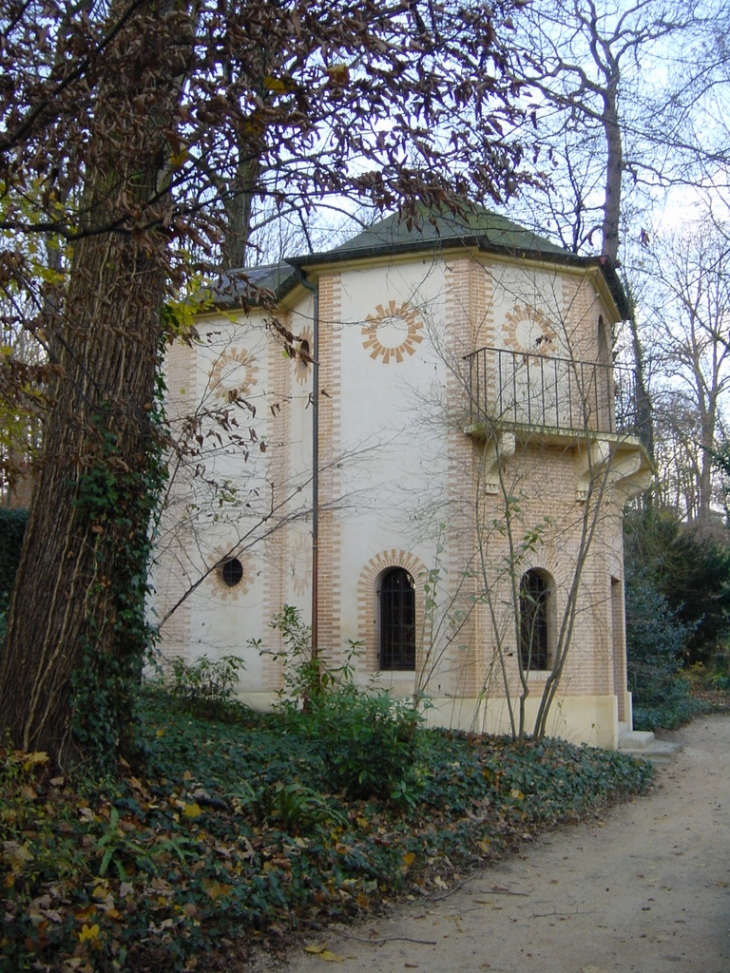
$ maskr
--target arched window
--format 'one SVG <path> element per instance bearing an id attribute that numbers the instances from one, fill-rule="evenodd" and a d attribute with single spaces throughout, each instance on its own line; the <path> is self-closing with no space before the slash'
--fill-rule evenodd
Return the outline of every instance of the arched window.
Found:
<path id="1" fill-rule="evenodd" d="M 599 428 L 614 432 L 616 424 L 616 414 L 614 406 L 614 393 L 612 359 L 612 341 L 609 329 L 604 321 L 603 316 L 599 314 L 598 323 L 598 366 L 596 384 Z"/>
<path id="2" fill-rule="evenodd" d="M 379 594 L 380 600 L 380 669 L 385 670 L 415 670 L 415 587 L 411 576 L 404 568 L 392 568 L 382 575 Z"/>
<path id="3" fill-rule="evenodd" d="M 611 364 L 611 342 L 609 339 L 609 332 L 606 326 L 603 316 L 599 314 L 598 323 L 598 358 L 599 364 L 607 366 Z"/>
<path id="4" fill-rule="evenodd" d="M 538 570 L 532 569 L 523 574 L 520 584 L 519 600 L 520 618 L 520 648 L 523 670 L 545 670 L 549 669 L 550 651 L 550 583 Z"/>

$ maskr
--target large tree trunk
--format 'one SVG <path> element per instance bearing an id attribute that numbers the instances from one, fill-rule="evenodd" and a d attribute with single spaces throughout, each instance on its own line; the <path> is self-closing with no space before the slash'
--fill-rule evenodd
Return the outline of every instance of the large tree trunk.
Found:
<path id="1" fill-rule="evenodd" d="M 246 159 L 240 163 L 224 197 L 226 214 L 226 226 L 222 249 L 222 265 L 225 270 L 244 268 L 247 263 L 247 250 L 251 229 L 253 199 L 260 168 L 258 159 Z M 239 150 L 242 154 L 247 150 L 242 144 Z"/>
<path id="2" fill-rule="evenodd" d="M 627 292 L 629 308 L 628 320 L 631 338 L 635 369 L 636 397 L 636 412 L 638 435 L 642 442 L 652 463 L 654 462 L 654 421 L 651 397 L 647 387 L 646 378 L 644 353 L 636 317 L 634 297 L 630 285 L 624 279 L 624 285 Z M 651 503 L 651 490 L 645 496 L 645 503 Z"/>
<path id="3" fill-rule="evenodd" d="M 74 247 L 68 294 L 51 347 L 61 371 L 53 391 L 24 546 L 9 612 L 6 640 L 0 659 L 0 723 L 18 748 L 47 751 L 59 767 L 78 757 L 101 763 L 115 758 L 125 723 L 130 681 L 139 670 L 145 641 L 144 602 L 150 487 L 150 460 L 155 450 L 153 408 L 166 274 L 165 200 L 159 198 L 160 180 L 167 153 L 166 131 L 174 130 L 181 78 L 189 53 L 189 15 L 182 4 L 175 9 L 164 2 L 143 5 L 116 38 L 100 87 L 86 170 L 81 226 L 88 232 Z"/>
<path id="4" fill-rule="evenodd" d="M 623 151 L 621 130 L 619 126 L 617 100 L 618 68 L 616 74 L 609 83 L 604 98 L 604 107 L 602 118 L 607 150 L 605 196 L 602 231 L 602 252 L 611 259 L 613 263 L 617 262 L 619 243 L 622 180 L 623 174 Z"/>
<path id="5" fill-rule="evenodd" d="M 618 263 L 623 167 L 623 149 L 617 98 L 619 74 L 618 64 L 613 61 L 611 76 L 606 88 L 602 118 L 607 150 L 605 193 L 602 232 L 602 252 L 611 259 L 614 264 Z M 629 298 L 629 313 L 628 317 L 635 363 L 636 403 L 638 433 L 652 461 L 654 452 L 653 420 L 650 395 L 646 384 L 643 351 L 636 321 L 634 301 L 630 289 L 624 281 Z"/>

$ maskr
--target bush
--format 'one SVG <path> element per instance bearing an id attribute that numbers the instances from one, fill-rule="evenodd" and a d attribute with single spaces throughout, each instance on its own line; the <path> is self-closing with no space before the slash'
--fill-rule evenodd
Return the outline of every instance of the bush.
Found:
<path id="1" fill-rule="evenodd" d="M 238 682 L 238 674 L 245 666 L 243 660 L 235 656 L 226 656 L 214 661 L 204 655 L 191 664 L 180 658 L 174 658 L 168 663 L 173 679 L 167 688 L 171 696 L 178 706 L 195 716 L 205 719 L 219 719 L 224 720 L 236 715 L 242 705 L 233 699 L 234 689 Z"/>
<path id="2" fill-rule="evenodd" d="M 699 662 L 709 665 L 722 652 L 730 636 L 730 546 L 699 536 L 695 530 L 680 521 L 672 511 L 650 508 L 643 511 L 634 511 L 626 517 L 626 551 L 627 571 L 642 572 L 657 592 L 661 593 L 677 621 L 688 627 L 681 659 L 686 666 Z"/>
<path id="3" fill-rule="evenodd" d="M 694 629 L 694 625 L 680 621 L 677 612 L 670 608 L 664 595 L 657 589 L 649 572 L 627 567 L 626 582 L 626 610 L 628 677 L 628 685 L 633 694 L 633 713 L 635 729 L 653 730 L 660 728 L 676 728 L 691 719 L 699 709 L 698 705 L 691 696 L 689 682 L 681 673 L 682 661 L 688 640 Z"/>
<path id="4" fill-rule="evenodd" d="M 423 719 L 408 701 L 394 698 L 386 692 L 370 693 L 351 684 L 331 687 L 313 700 L 307 708 L 290 714 L 289 721 L 321 750 L 328 789 L 342 791 L 352 800 L 376 797 L 402 805 L 410 805 L 416 802 L 420 789 L 420 781 L 416 766 L 416 731 Z"/>
<path id="5" fill-rule="evenodd" d="M 303 623 L 297 608 L 286 606 L 271 624 L 282 633 L 286 650 L 275 655 L 284 666 L 284 688 L 278 707 L 295 731 L 304 734 L 321 756 L 325 770 L 325 785 L 332 790 L 345 792 L 350 799 L 364 799 L 374 796 L 403 805 L 415 804 L 419 791 L 420 781 L 416 763 L 416 731 L 423 719 L 413 704 L 382 691 L 374 692 L 353 683 L 353 660 L 361 649 L 358 643 L 351 643 L 343 666 L 331 667 L 321 658 L 312 658 L 310 628 Z"/>

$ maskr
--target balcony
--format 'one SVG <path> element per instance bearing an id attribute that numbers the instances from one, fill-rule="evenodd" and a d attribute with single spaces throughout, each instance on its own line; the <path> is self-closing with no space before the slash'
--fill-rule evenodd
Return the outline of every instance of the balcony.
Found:
<path id="1" fill-rule="evenodd" d="M 560 440 L 579 436 L 615 438 L 638 435 L 638 420 L 634 370 L 625 367 L 484 347 L 465 358 L 469 398 L 469 433 L 476 435 L 492 435 L 498 430 L 510 430 L 520 434 Z"/>

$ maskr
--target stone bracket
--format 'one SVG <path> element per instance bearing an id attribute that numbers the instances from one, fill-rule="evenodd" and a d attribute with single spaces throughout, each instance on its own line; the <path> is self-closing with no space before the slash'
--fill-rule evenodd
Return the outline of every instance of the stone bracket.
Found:
<path id="1" fill-rule="evenodd" d="M 498 432 L 485 443 L 484 471 L 483 475 L 484 493 L 490 495 L 499 493 L 500 487 L 500 469 L 508 460 L 514 456 L 516 447 L 516 438 L 514 434 L 509 432 Z"/>
<path id="2" fill-rule="evenodd" d="M 586 501 L 592 479 L 596 476 L 606 474 L 606 486 L 621 493 L 626 501 L 649 487 L 652 473 L 648 458 L 641 447 L 614 444 L 606 440 L 593 440 L 586 449 L 579 449 L 576 453 L 577 474 L 576 479 L 576 500 L 581 503 Z"/>

